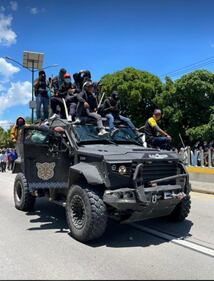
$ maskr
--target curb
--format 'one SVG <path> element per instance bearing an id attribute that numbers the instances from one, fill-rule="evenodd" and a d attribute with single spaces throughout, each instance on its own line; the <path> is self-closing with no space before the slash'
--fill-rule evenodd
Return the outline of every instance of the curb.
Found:
<path id="1" fill-rule="evenodd" d="M 191 188 L 191 192 L 196 192 L 201 193 L 214 195 L 214 190 L 212 191 L 210 190 L 206 190 L 198 188 Z"/>
<path id="2" fill-rule="evenodd" d="M 211 168 L 207 167 L 201 167 L 187 166 L 186 168 L 188 172 L 188 173 L 193 174 L 201 174 L 214 175 L 214 167 Z"/>

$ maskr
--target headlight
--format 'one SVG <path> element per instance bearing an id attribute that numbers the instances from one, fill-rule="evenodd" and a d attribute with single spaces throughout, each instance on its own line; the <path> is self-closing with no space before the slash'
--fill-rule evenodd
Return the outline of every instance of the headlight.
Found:
<path id="1" fill-rule="evenodd" d="M 119 165 L 118 171 L 120 175 L 125 175 L 127 171 L 127 170 L 126 166 L 122 165 L 120 167 Z"/>

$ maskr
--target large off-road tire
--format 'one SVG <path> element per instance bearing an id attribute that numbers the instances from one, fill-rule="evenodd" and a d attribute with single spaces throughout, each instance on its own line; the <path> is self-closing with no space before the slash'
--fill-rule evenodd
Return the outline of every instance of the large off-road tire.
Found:
<path id="1" fill-rule="evenodd" d="M 188 215 L 190 211 L 191 205 L 190 195 L 188 195 L 184 198 L 183 198 L 181 202 L 177 205 L 173 211 L 169 216 L 170 219 L 174 221 L 183 221 Z"/>
<path id="2" fill-rule="evenodd" d="M 76 239 L 82 242 L 86 242 L 94 240 L 102 236 L 106 229 L 107 223 L 107 215 L 106 206 L 98 192 L 87 187 L 82 188 L 78 185 L 73 185 L 70 189 L 67 195 L 66 207 L 66 211 L 67 221 L 72 236 Z"/>
<path id="3" fill-rule="evenodd" d="M 25 211 L 29 211 L 33 210 L 36 198 L 29 192 L 27 181 L 23 173 L 18 173 L 15 179 L 14 186 L 14 200 L 15 206 L 18 210 Z"/>

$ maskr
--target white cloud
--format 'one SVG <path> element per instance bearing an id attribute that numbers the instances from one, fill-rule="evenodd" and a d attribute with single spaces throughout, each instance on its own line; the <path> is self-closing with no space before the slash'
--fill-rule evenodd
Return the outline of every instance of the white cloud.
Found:
<path id="1" fill-rule="evenodd" d="M 9 46 L 16 43 L 16 38 L 17 36 L 15 32 L 11 29 L 11 25 L 13 18 L 12 16 L 5 16 L 4 14 L 0 13 L 0 45 Z"/>
<path id="2" fill-rule="evenodd" d="M 18 3 L 15 1 L 10 1 L 10 6 L 11 10 L 16 11 L 17 11 L 18 7 Z"/>
<path id="3" fill-rule="evenodd" d="M 32 97 L 32 86 L 30 82 L 29 81 L 25 81 L 23 82 L 17 81 L 19 82 L 11 83 L 10 87 L 7 91 L 2 93 L 0 96 L 0 114 L 3 114 L 4 111 L 9 108 L 20 105 L 27 105 L 31 99 Z"/>
<path id="4" fill-rule="evenodd" d="M 1 76 L 4 80 L 8 81 L 7 80 L 12 77 L 12 75 L 20 71 L 20 68 L 14 66 L 10 63 L 7 62 L 4 58 L 0 57 L 0 78 Z"/>
<path id="5" fill-rule="evenodd" d="M 0 127 L 4 129 L 5 130 L 7 130 L 15 123 L 8 120 L 0 120 Z"/>
<path id="6" fill-rule="evenodd" d="M 34 7 L 30 9 L 30 13 L 35 15 L 36 13 L 37 15 L 39 11 L 37 7 Z"/>
<path id="7" fill-rule="evenodd" d="M 6 87 L 2 84 L 1 83 L 3 82 L 0 82 L 0 93 L 6 90 Z"/>

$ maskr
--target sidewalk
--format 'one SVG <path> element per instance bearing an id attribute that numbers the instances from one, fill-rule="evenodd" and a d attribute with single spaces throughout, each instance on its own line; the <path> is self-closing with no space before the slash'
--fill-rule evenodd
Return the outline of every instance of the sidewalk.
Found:
<path id="1" fill-rule="evenodd" d="M 190 180 L 191 185 L 192 187 L 192 191 L 197 192 L 209 194 L 213 194 L 214 196 L 214 181 L 213 183 L 205 182 Z"/>

